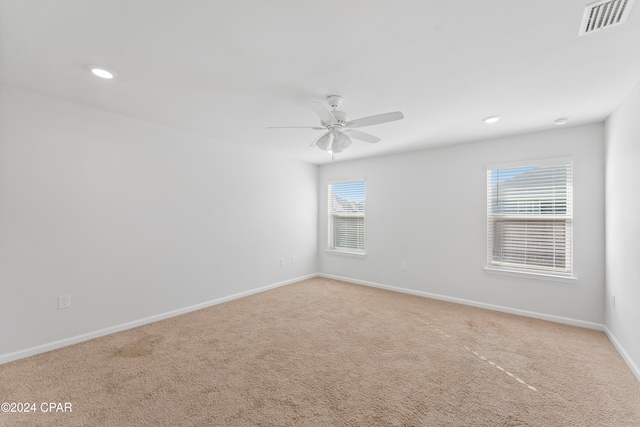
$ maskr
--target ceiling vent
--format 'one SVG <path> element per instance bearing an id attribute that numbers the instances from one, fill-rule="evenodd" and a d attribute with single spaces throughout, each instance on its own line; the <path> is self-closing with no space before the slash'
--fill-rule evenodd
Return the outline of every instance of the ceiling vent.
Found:
<path id="1" fill-rule="evenodd" d="M 635 0 L 600 0 L 586 6 L 579 34 L 580 36 L 591 33 L 617 25 L 624 23 L 629 15 Z"/>

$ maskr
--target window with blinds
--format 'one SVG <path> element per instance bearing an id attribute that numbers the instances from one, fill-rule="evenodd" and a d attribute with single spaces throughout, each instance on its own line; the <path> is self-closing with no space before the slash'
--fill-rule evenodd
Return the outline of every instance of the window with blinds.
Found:
<path id="1" fill-rule="evenodd" d="M 488 266 L 502 269 L 568 276 L 572 275 L 572 163 L 567 158 L 554 162 L 506 168 L 487 168 L 488 244 Z"/>
<path id="2" fill-rule="evenodd" d="M 331 182 L 328 186 L 328 248 L 331 250 L 361 254 L 365 253 L 365 179 L 351 181 Z"/>

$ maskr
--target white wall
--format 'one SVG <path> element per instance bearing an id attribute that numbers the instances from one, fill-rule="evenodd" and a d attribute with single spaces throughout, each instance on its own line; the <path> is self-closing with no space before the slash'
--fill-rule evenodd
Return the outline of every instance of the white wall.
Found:
<path id="1" fill-rule="evenodd" d="M 606 226 L 607 230 L 606 245 L 606 327 L 610 336 L 640 380 L 640 188 L 640 84 L 628 96 L 621 106 L 610 116 L 606 123 Z M 613 295 L 615 295 L 615 308 L 613 304 Z"/>
<path id="2" fill-rule="evenodd" d="M 281 282 L 317 272 L 317 166 L 287 161 L 224 143 L 5 86 L 0 86 L 0 356 L 23 350 Z M 71 294 L 72 308 L 58 311 L 58 295 Z M 286 257 L 286 266 L 280 267 L 280 257 Z"/>
<path id="3" fill-rule="evenodd" d="M 433 295 L 588 325 L 604 323 L 604 128 L 597 124 L 348 162 L 320 167 L 293 162 L 176 130 L 0 85 L 0 356 L 50 343 L 320 272 L 370 284 L 380 284 Z M 486 258 L 485 164 L 560 156 L 573 155 L 575 168 L 575 284 L 487 274 L 483 269 Z M 640 302 L 637 267 L 639 244 L 617 226 L 625 221 L 637 235 L 639 200 L 633 191 L 640 165 L 637 117 L 640 105 L 638 88 L 607 123 L 608 149 L 608 294 L 617 293 L 616 310 L 607 305 L 606 324 L 638 365 L 640 348 L 632 328 L 640 323 L 636 307 Z M 361 177 L 367 178 L 367 258 L 326 255 L 326 180 Z M 57 296 L 71 294 L 72 308 L 57 310 Z M 400 262 L 407 262 L 407 272 L 400 271 Z M 284 268 L 279 266 L 280 257 L 287 259 Z"/>
<path id="4" fill-rule="evenodd" d="M 322 166 L 320 170 L 319 190 L 320 198 L 319 265 L 321 274 L 352 279 L 364 283 L 401 288 L 418 293 L 433 294 L 458 301 L 465 300 L 483 306 L 499 306 L 513 312 L 593 327 L 601 327 L 604 322 L 604 163 L 604 132 L 602 123 L 584 126 L 563 128 L 551 131 L 439 148 Z M 578 280 L 574 283 L 563 283 L 486 273 L 486 164 L 564 156 L 572 156 L 574 161 L 574 270 Z M 326 254 L 326 180 L 366 177 L 366 258 Z M 401 262 L 407 262 L 407 272 L 400 271 Z"/>

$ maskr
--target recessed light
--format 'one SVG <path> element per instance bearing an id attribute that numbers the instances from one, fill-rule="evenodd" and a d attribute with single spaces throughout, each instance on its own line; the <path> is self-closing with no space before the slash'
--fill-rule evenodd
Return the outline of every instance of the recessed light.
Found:
<path id="1" fill-rule="evenodd" d="M 567 123 L 568 122 L 568 118 L 564 117 L 563 118 L 559 118 L 554 121 L 554 124 L 557 125 L 563 125 Z"/>
<path id="2" fill-rule="evenodd" d="M 115 77 L 115 73 L 112 72 L 102 68 L 96 67 L 90 67 L 90 71 L 96 76 L 105 79 L 111 79 Z"/>
<path id="3" fill-rule="evenodd" d="M 491 124 L 495 123 L 500 120 L 500 116 L 491 116 L 484 118 L 482 121 L 487 124 Z"/>

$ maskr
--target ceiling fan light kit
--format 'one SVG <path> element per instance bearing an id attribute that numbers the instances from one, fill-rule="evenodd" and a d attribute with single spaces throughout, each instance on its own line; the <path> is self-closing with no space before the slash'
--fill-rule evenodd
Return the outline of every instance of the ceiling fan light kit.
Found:
<path id="1" fill-rule="evenodd" d="M 376 125 L 405 118 L 400 111 L 369 116 L 349 121 L 346 113 L 337 109 L 342 102 L 342 97 L 338 95 L 327 95 L 326 102 L 333 110 L 329 110 L 322 102 L 312 102 L 311 107 L 320 119 L 321 127 L 284 127 L 287 128 L 305 128 L 317 130 L 324 130 L 326 133 L 316 139 L 311 143 L 310 147 L 316 146 L 322 150 L 334 154 L 339 153 L 351 146 L 352 142 L 352 138 L 371 143 L 377 143 L 381 139 L 361 131 L 351 130 L 355 128 Z"/>
<path id="2" fill-rule="evenodd" d="M 317 140 L 315 145 L 319 148 L 326 151 L 330 150 L 332 146 L 332 137 L 333 135 L 329 133 L 323 135 L 318 139 Z"/>

